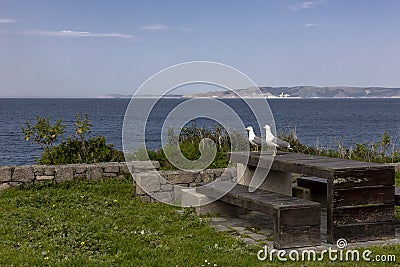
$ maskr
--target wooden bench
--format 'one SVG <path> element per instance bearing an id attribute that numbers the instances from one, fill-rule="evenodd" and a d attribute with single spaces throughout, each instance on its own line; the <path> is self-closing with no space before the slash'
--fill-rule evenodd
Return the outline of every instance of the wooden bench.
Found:
<path id="1" fill-rule="evenodd" d="M 341 159 L 295 153 L 282 152 L 275 156 L 271 165 L 264 163 L 266 156 L 262 154 L 253 152 L 232 152 L 230 156 L 230 161 L 245 165 L 249 171 L 270 167 L 274 171 L 299 174 L 303 176 L 318 177 L 326 180 L 327 224 L 327 242 L 334 244 L 339 238 L 344 238 L 349 242 L 378 240 L 395 238 L 395 232 L 394 207 L 395 203 L 399 203 L 394 191 L 394 166 L 382 164 Z"/>
<path id="2" fill-rule="evenodd" d="M 279 249 L 284 248 L 311 246 L 320 245 L 320 204 L 316 202 L 288 196 L 259 189 L 250 193 L 247 186 L 237 184 L 234 188 L 218 200 L 223 201 L 246 209 L 260 212 L 274 217 L 274 247 Z M 203 194 L 211 198 L 218 198 L 222 192 L 226 192 L 226 189 L 232 187 L 232 182 L 221 181 L 210 184 L 202 183 L 200 187 L 196 187 L 196 192 Z"/>

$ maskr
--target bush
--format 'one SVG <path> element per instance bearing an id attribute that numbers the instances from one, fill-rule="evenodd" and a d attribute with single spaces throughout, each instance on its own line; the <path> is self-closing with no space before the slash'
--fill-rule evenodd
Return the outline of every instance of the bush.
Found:
<path id="1" fill-rule="evenodd" d="M 22 130 L 25 135 L 25 139 L 26 141 L 30 140 L 38 145 L 44 150 L 38 162 L 41 164 L 55 165 L 62 164 L 85 163 L 110 162 L 113 161 L 124 161 L 124 157 L 122 152 L 115 149 L 112 144 L 107 144 L 104 136 L 98 136 L 87 139 L 87 138 L 91 131 L 92 124 L 89 121 L 87 113 L 83 119 L 78 113 L 74 124 L 75 132 L 67 140 L 63 140 L 60 144 L 53 146 L 53 142 L 55 142 L 60 135 L 63 135 L 65 127 L 62 123 L 61 119 L 57 121 L 55 125 L 51 125 L 49 118 L 41 118 L 37 116 L 35 125 L 31 126 L 29 122 L 26 122 L 26 128 L 22 127 Z"/>
<path id="2" fill-rule="evenodd" d="M 84 141 L 69 138 L 63 141 L 59 145 L 45 149 L 39 161 L 40 164 L 53 165 L 80 163 L 90 163 L 124 161 L 124 157 L 122 152 L 114 149 L 112 144 L 107 144 L 104 136 L 97 136 Z"/>
<path id="3" fill-rule="evenodd" d="M 190 160 L 198 160 L 201 155 L 199 145 L 201 141 L 205 138 L 211 139 L 216 145 L 217 150 L 215 158 L 208 168 L 223 168 L 227 167 L 229 162 L 226 154 L 231 151 L 231 145 L 232 143 L 236 145 L 236 147 L 232 148 L 233 151 L 248 149 L 248 141 L 239 133 L 233 132 L 230 137 L 226 130 L 219 126 L 218 125 L 211 129 L 206 129 L 201 127 L 197 127 L 196 124 L 191 124 L 190 126 L 186 126 L 181 129 L 179 134 L 175 134 L 174 129 L 170 128 L 168 132 L 168 144 L 164 149 L 152 150 L 139 149 L 135 151 L 133 159 L 138 160 L 143 160 L 147 158 L 158 161 L 160 164 L 160 169 L 165 170 L 173 170 L 177 168 L 171 164 L 166 157 L 165 151 L 178 144 L 182 154 L 186 158 Z M 236 142 L 231 142 L 231 137 L 234 141 Z"/>

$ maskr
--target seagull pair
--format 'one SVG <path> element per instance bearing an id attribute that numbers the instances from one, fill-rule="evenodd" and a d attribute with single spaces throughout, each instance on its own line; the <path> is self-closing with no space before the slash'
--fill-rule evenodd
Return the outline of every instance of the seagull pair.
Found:
<path id="1" fill-rule="evenodd" d="M 266 145 L 274 148 L 274 157 L 276 154 L 276 148 L 283 148 L 292 149 L 289 143 L 278 138 L 273 135 L 272 133 L 269 125 L 265 125 L 263 128 L 266 130 L 266 134 L 265 141 Z M 250 126 L 246 127 L 248 128 L 244 128 L 249 132 L 248 136 L 248 140 L 250 144 L 256 147 L 256 151 L 258 151 L 258 147 L 262 145 L 264 140 L 261 138 L 255 135 L 253 128 Z"/>

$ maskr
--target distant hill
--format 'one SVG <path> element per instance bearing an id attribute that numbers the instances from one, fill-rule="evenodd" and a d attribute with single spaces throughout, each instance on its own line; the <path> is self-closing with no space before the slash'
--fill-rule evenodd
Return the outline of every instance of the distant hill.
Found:
<path id="1" fill-rule="evenodd" d="M 132 98 L 132 95 L 126 95 L 115 93 L 113 94 L 106 94 L 102 96 L 97 97 L 99 98 L 116 99 L 128 99 Z M 135 98 L 154 98 L 159 96 L 149 95 L 135 95 Z M 174 95 L 170 94 L 163 97 L 172 98 L 180 98 L 183 96 L 181 95 Z"/>
<path id="2" fill-rule="evenodd" d="M 260 87 L 260 91 L 255 88 L 235 90 L 243 97 L 265 97 L 269 98 L 282 97 L 315 98 L 400 98 L 400 88 L 370 87 L 327 87 L 305 86 L 297 86 L 293 87 Z M 227 98 L 233 98 L 238 96 L 230 91 L 217 91 L 213 92 L 182 95 L 187 98 L 202 97 Z"/>
<path id="3" fill-rule="evenodd" d="M 242 89 L 234 90 L 241 96 L 249 98 L 274 98 L 283 97 L 306 98 L 400 98 L 400 88 L 372 87 L 348 87 L 344 86 L 332 87 L 302 86 L 297 86 L 293 87 L 259 87 L 260 91 L 256 88 Z M 235 98 L 239 96 L 233 92 L 225 90 L 226 91 L 218 91 L 180 95 L 168 95 L 164 97 L 173 98 L 180 98 L 178 97 L 189 98 L 205 97 L 214 98 Z M 133 95 L 125 95 L 116 93 L 114 94 L 107 94 L 98 98 L 131 98 Z M 150 98 L 158 96 L 146 95 L 141 96 L 134 96 L 137 97 Z"/>
<path id="4" fill-rule="evenodd" d="M 122 98 L 130 98 L 133 96 L 131 95 L 125 95 L 116 93 L 114 94 L 106 94 L 102 96 L 97 97 L 100 98 L 119 98 L 117 99 Z"/>

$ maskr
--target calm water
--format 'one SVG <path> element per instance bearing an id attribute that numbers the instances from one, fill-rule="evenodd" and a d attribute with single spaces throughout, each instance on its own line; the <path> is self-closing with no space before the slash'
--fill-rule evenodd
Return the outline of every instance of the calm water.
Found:
<path id="1" fill-rule="evenodd" d="M 311 145 L 318 143 L 325 146 L 333 146 L 337 143 L 336 139 L 342 136 L 345 143 L 352 144 L 356 142 L 369 142 L 379 139 L 386 129 L 393 136 L 397 136 L 400 130 L 400 99 L 273 99 L 268 101 L 274 115 L 277 129 L 284 129 L 288 127 L 296 127 L 298 136 L 302 142 Z M 61 117 L 67 126 L 66 135 L 73 132 L 72 126 L 76 113 L 88 113 L 93 126 L 91 135 L 104 135 L 109 143 L 113 143 L 117 149 L 122 149 L 121 136 L 124 115 L 129 99 L 0 99 L 0 165 L 18 165 L 34 163 L 36 158 L 40 155 L 40 151 L 36 146 L 24 141 L 20 127 L 24 125 L 25 121 L 34 121 L 36 115 L 47 117 L 55 120 Z M 160 146 L 159 129 L 170 110 L 184 100 L 180 99 L 167 99 L 159 103 L 151 114 L 146 132 L 150 133 L 146 144 L 151 148 L 156 148 Z M 255 125 L 255 119 L 249 115 L 249 111 L 241 100 L 228 99 L 223 101 L 233 108 L 242 119 L 245 125 Z M 200 124 L 206 122 L 199 121 Z"/>

